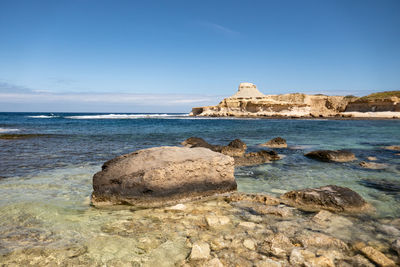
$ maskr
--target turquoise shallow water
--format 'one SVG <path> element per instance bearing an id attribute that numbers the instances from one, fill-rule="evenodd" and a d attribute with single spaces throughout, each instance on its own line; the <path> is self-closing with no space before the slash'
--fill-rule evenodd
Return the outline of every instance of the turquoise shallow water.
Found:
<path id="1" fill-rule="evenodd" d="M 237 137 L 248 144 L 249 152 L 260 149 L 257 145 L 277 136 L 286 138 L 289 149 L 275 149 L 284 159 L 271 163 L 257 166 L 236 168 L 236 176 L 239 191 L 252 192 L 264 192 L 274 195 L 278 195 L 289 190 L 333 184 L 348 187 L 358 192 L 376 208 L 378 218 L 400 218 L 400 152 L 383 149 L 386 145 L 400 145 L 400 120 L 280 120 L 191 118 L 182 114 L 129 114 L 120 115 L 98 114 L 52 114 L 0 113 L 0 134 L 43 134 L 35 137 L 15 140 L 0 140 L 0 210 L 2 217 L 0 224 L 0 252 L 5 253 L 21 247 L 41 245 L 48 241 L 54 246 L 77 240 L 88 240 L 98 235 L 103 224 L 131 216 L 128 211 L 109 212 L 90 208 L 91 176 L 100 169 L 103 162 L 118 155 L 149 147 L 165 145 L 178 145 L 187 138 L 193 136 L 201 137 L 213 144 L 226 144 Z M 347 149 L 356 154 L 358 160 L 350 163 L 323 163 L 304 157 L 304 153 L 317 149 Z M 377 162 L 387 164 L 388 168 L 381 170 L 371 170 L 360 167 L 359 162 L 372 156 L 377 157 Z M 114 252 L 110 251 L 97 257 L 110 257 Z"/>

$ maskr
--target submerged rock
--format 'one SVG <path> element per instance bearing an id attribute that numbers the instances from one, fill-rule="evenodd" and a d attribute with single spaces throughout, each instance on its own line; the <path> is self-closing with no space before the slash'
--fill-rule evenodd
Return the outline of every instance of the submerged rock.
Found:
<path id="1" fill-rule="evenodd" d="M 392 243 L 392 247 L 394 251 L 395 250 L 400 257 L 400 239 L 398 239 L 396 240 Z"/>
<path id="2" fill-rule="evenodd" d="M 275 137 L 277 138 L 274 138 L 265 143 L 260 145 L 261 146 L 263 146 L 273 148 L 287 148 L 287 144 L 285 139 L 280 137 Z"/>
<path id="3" fill-rule="evenodd" d="M 313 151 L 305 154 L 305 156 L 313 159 L 325 162 L 347 162 L 356 160 L 356 159 L 355 155 L 351 152 L 344 150 L 316 150 L 318 151 Z"/>
<path id="4" fill-rule="evenodd" d="M 393 260 L 392 260 L 387 257 L 381 252 L 377 250 L 372 247 L 368 246 L 367 246 L 360 249 L 361 252 L 372 261 L 375 262 L 378 266 L 387 267 L 396 266 L 396 265 Z"/>
<path id="5" fill-rule="evenodd" d="M 396 181 L 392 181 L 383 179 L 375 180 L 369 179 L 365 179 L 358 182 L 364 186 L 373 188 L 381 191 L 388 192 L 400 192 L 400 182 Z"/>
<path id="6" fill-rule="evenodd" d="M 193 244 L 190 256 L 191 261 L 192 260 L 201 260 L 210 258 L 210 246 L 208 243 L 204 242 L 197 242 Z"/>
<path id="7" fill-rule="evenodd" d="M 97 206 L 115 204 L 127 204 L 142 207 L 149 207 L 174 204 L 179 201 L 191 200 L 219 193 L 223 193 L 236 190 L 237 186 L 234 177 L 234 163 L 231 157 L 203 148 L 161 147 L 141 150 L 112 159 L 104 164 L 101 171 L 95 174 L 93 178 L 93 184 L 92 203 Z"/>
<path id="8" fill-rule="evenodd" d="M 370 210 L 371 206 L 357 193 L 348 188 L 334 185 L 329 185 L 317 188 L 310 188 L 299 190 L 290 191 L 282 195 L 281 198 L 287 204 L 303 210 L 311 211 L 315 211 L 323 209 L 338 212 L 361 212 Z"/>
<path id="9" fill-rule="evenodd" d="M 379 170 L 380 169 L 384 169 L 388 167 L 388 165 L 387 164 L 371 162 L 370 162 L 363 161 L 359 163 L 360 166 L 364 168 Z"/>

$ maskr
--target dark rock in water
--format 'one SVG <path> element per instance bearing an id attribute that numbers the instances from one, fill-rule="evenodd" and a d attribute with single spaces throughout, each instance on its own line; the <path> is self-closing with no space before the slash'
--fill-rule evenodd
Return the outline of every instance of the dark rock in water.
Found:
<path id="1" fill-rule="evenodd" d="M 226 155 L 231 156 L 238 157 L 243 156 L 247 147 L 247 146 L 244 142 L 239 139 L 236 139 L 232 141 L 226 146 L 214 145 L 210 144 L 203 139 L 201 138 L 195 137 L 191 137 L 180 143 L 183 145 L 190 148 L 195 147 L 204 147 L 216 152 L 219 152 Z"/>
<path id="2" fill-rule="evenodd" d="M 247 145 L 242 141 L 240 139 L 236 139 L 232 141 L 228 144 L 228 147 L 236 148 L 240 149 L 245 150 L 247 149 Z"/>
<path id="3" fill-rule="evenodd" d="M 42 134 L 0 134 L 0 139 L 6 140 L 10 140 L 27 139 L 32 138 L 45 137 L 50 135 Z"/>
<path id="4" fill-rule="evenodd" d="M 360 166 L 364 168 L 371 169 L 379 170 L 380 169 L 384 169 L 388 167 L 388 165 L 387 164 L 371 162 L 369 162 L 363 161 L 359 163 Z"/>
<path id="5" fill-rule="evenodd" d="M 315 211 L 323 209 L 338 212 L 361 212 L 370 210 L 371 206 L 357 193 L 348 188 L 334 185 L 328 185 L 318 188 L 310 188 L 299 190 L 290 191 L 282 195 L 281 198 L 286 204 L 307 211 Z"/>
<path id="6" fill-rule="evenodd" d="M 203 139 L 202 138 L 194 137 L 190 137 L 181 143 L 183 146 L 191 148 L 198 147 L 202 147 L 207 148 L 213 151 L 217 152 L 221 152 L 222 146 L 214 145 L 210 144 Z"/>
<path id="7" fill-rule="evenodd" d="M 313 151 L 305 154 L 305 156 L 313 159 L 325 162 L 347 162 L 356 160 L 356 158 L 354 154 L 348 151 L 344 150 L 316 150 L 318 151 Z"/>
<path id="8" fill-rule="evenodd" d="M 192 200 L 207 196 L 236 190 L 237 186 L 234 176 L 234 158 L 201 147 L 193 148 L 171 147 L 156 147 L 148 149 L 141 150 L 112 159 L 104 164 L 101 171 L 95 174 L 93 178 L 93 184 L 92 203 L 97 206 L 124 204 L 134 205 L 138 207 L 151 207 L 168 205 L 183 201 Z"/>
<path id="9" fill-rule="evenodd" d="M 265 143 L 260 145 L 260 146 L 264 146 L 272 148 L 287 148 L 287 145 L 286 140 L 280 137 L 275 137 L 277 138 L 274 138 Z"/>
<path id="10" fill-rule="evenodd" d="M 207 143 L 204 139 L 196 137 L 191 137 L 182 142 L 181 144 L 187 147 L 204 147 L 223 154 L 229 156 L 234 157 L 236 166 L 246 166 L 257 165 L 280 159 L 279 155 L 276 152 L 263 150 L 257 152 L 253 152 L 245 154 L 247 146 L 244 142 L 239 139 L 232 140 L 227 146 L 222 146 L 214 145 Z"/>
<path id="11" fill-rule="evenodd" d="M 381 191 L 388 192 L 400 192 L 400 182 L 395 181 L 383 180 L 385 179 L 378 180 L 366 179 L 359 182 L 359 183 L 364 186 L 373 188 Z"/>
<path id="12" fill-rule="evenodd" d="M 247 148 L 247 146 L 244 142 L 239 139 L 236 139 L 232 141 L 226 146 L 222 147 L 221 152 L 223 154 L 230 156 L 236 157 L 240 157 L 244 155 Z"/>
<path id="13" fill-rule="evenodd" d="M 392 145 L 394 146 L 388 146 L 384 147 L 385 149 L 390 150 L 396 151 L 400 151 L 400 146 Z"/>
<path id="14" fill-rule="evenodd" d="M 257 165 L 280 159 L 279 155 L 274 151 L 270 151 L 262 150 L 261 151 L 248 153 L 244 154 L 244 156 L 240 157 L 234 157 L 236 166 L 246 166 Z"/>

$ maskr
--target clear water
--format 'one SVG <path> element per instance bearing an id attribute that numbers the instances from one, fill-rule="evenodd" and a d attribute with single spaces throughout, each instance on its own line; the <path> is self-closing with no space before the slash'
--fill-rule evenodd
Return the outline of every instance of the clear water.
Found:
<path id="1" fill-rule="evenodd" d="M 109 260 L 119 251 L 121 257 L 131 257 L 129 252 L 138 247 L 124 239 L 107 238 L 102 229 L 109 223 L 127 220 L 133 215 L 128 211 L 105 211 L 90 207 L 91 177 L 100 169 L 103 162 L 118 155 L 149 147 L 165 145 L 178 145 L 188 137 L 197 136 L 215 144 L 226 144 L 237 137 L 247 143 L 249 152 L 259 149 L 257 145 L 277 136 L 286 138 L 289 149 L 275 149 L 284 159 L 275 162 L 258 166 L 237 168 L 236 174 L 239 190 L 247 192 L 265 192 L 276 196 L 288 190 L 334 184 L 348 187 L 356 191 L 377 208 L 377 218 L 400 218 L 400 152 L 386 150 L 381 147 L 400 144 L 400 120 L 283 120 L 192 118 L 183 114 L 131 115 L 89 114 L 60 114 L 0 113 L 0 134 L 43 134 L 32 138 L 9 140 L 0 140 L 0 254 L 28 247 L 43 246 L 50 243 L 52 248 L 79 243 L 96 238 L 96 245 L 92 244 L 91 250 L 101 262 Z M 303 157 L 304 153 L 317 149 L 347 149 L 355 153 L 359 160 L 349 163 L 322 163 Z M 358 163 L 370 156 L 378 157 L 376 162 L 388 164 L 389 168 L 382 170 L 370 170 L 361 168 Z M 104 244 L 97 239 L 103 237 Z M 380 186 L 382 180 L 387 183 Z"/>

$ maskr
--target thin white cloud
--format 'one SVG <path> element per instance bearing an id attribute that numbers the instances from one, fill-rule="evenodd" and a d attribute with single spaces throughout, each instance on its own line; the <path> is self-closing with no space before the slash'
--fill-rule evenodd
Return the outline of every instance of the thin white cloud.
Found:
<path id="1" fill-rule="evenodd" d="M 29 104 L 36 103 L 59 103 L 57 102 L 65 103 L 73 103 L 77 104 L 82 103 L 97 103 L 120 104 L 133 104 L 143 106 L 153 106 L 157 105 L 162 106 L 194 104 L 200 105 L 205 104 L 216 104 L 220 100 L 219 96 L 190 95 L 188 94 L 127 94 L 115 93 L 117 94 L 109 93 L 55 93 L 41 92 L 19 93 L 6 93 L 0 92 L 0 102 L 7 103 L 25 103 Z"/>
<path id="2" fill-rule="evenodd" d="M 208 22 L 202 21 L 204 22 L 200 22 L 201 25 L 213 30 L 217 32 L 222 33 L 226 35 L 232 36 L 236 36 L 240 35 L 240 32 L 233 30 L 227 27 L 216 23 Z"/>

